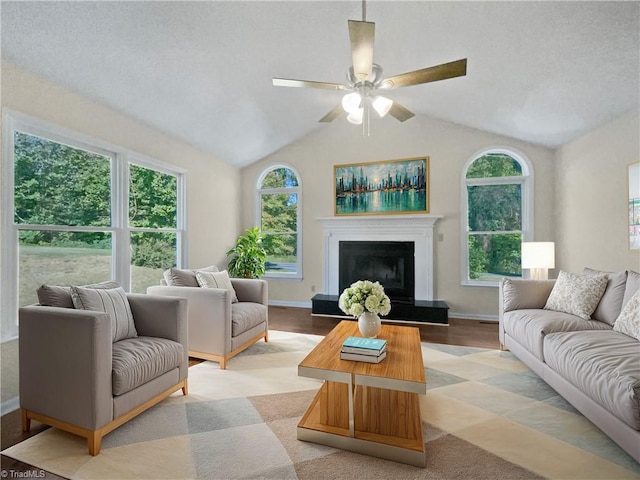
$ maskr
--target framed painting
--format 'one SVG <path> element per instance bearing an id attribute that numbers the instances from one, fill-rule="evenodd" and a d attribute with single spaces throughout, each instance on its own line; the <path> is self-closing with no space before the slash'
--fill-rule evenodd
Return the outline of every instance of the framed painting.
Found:
<path id="1" fill-rule="evenodd" d="M 335 215 L 367 215 L 425 213 L 429 213 L 429 157 L 412 158 L 365 163 L 334 165 Z"/>
<path id="2" fill-rule="evenodd" d="M 636 162 L 628 166 L 628 213 L 629 247 L 632 250 L 640 250 L 640 162 Z"/>

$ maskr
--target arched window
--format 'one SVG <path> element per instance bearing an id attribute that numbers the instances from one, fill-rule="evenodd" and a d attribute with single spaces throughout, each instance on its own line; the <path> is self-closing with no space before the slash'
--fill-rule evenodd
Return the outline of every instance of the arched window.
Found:
<path id="1" fill-rule="evenodd" d="M 533 228 L 533 173 L 529 162 L 521 155 L 509 150 L 493 149 L 476 154 L 467 164 L 463 176 L 463 200 L 462 283 L 469 285 L 497 285 L 500 278 L 506 276 L 521 277 L 521 242 L 531 240 Z"/>
<path id="2" fill-rule="evenodd" d="M 270 167 L 261 174 L 257 186 L 258 192 L 257 219 L 264 238 L 263 243 L 267 253 L 266 277 L 302 278 L 302 261 L 301 188 L 298 174 L 292 168 L 287 166 L 278 165 Z"/>

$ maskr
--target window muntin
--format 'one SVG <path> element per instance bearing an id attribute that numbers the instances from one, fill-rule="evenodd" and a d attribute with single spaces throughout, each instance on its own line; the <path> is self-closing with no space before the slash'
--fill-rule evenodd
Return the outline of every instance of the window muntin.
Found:
<path id="1" fill-rule="evenodd" d="M 505 276 L 519 277 L 522 275 L 520 254 L 522 241 L 530 235 L 531 211 L 529 166 L 519 156 L 508 152 L 485 152 L 474 159 L 468 166 L 463 176 L 464 190 L 464 217 L 465 221 L 463 243 L 463 284 L 497 285 L 499 279 Z"/>
<path id="2" fill-rule="evenodd" d="M 300 220 L 301 204 L 300 206 L 301 193 L 298 175 L 290 167 L 276 166 L 264 172 L 259 182 L 258 195 L 258 216 L 261 232 L 263 236 L 263 245 L 267 253 L 267 260 L 265 276 L 301 278 L 301 262 L 300 251 L 301 243 Z"/>

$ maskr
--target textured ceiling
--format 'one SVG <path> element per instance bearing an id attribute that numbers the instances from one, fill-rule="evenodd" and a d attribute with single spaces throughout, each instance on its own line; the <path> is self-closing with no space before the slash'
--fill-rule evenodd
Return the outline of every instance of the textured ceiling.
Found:
<path id="1" fill-rule="evenodd" d="M 347 19 L 362 20 L 361 2 L 304 1 L 114 2 L 1 2 L 2 60 L 82 94 L 184 140 L 234 165 L 245 166 L 317 129 L 327 127 L 317 121 L 339 102 L 342 94 L 336 91 L 272 87 L 272 76 L 343 83 L 350 58 Z M 640 2 L 431 2 L 368 1 L 366 20 L 376 22 L 374 58 L 388 76 L 467 57 L 467 77 L 392 90 L 388 95 L 414 112 L 551 147 L 558 146 L 638 106 L 640 90 Z M 342 118 L 335 119 L 358 134 L 360 130 Z"/>

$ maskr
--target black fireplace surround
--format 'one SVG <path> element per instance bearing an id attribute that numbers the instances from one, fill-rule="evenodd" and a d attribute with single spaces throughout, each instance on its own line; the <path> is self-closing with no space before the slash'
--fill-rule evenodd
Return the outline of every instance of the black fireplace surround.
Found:
<path id="1" fill-rule="evenodd" d="M 362 280 L 378 281 L 384 288 L 392 302 L 412 303 L 415 295 L 415 249 L 414 242 L 376 241 L 339 241 L 339 291 L 341 292 L 355 281 Z"/>

